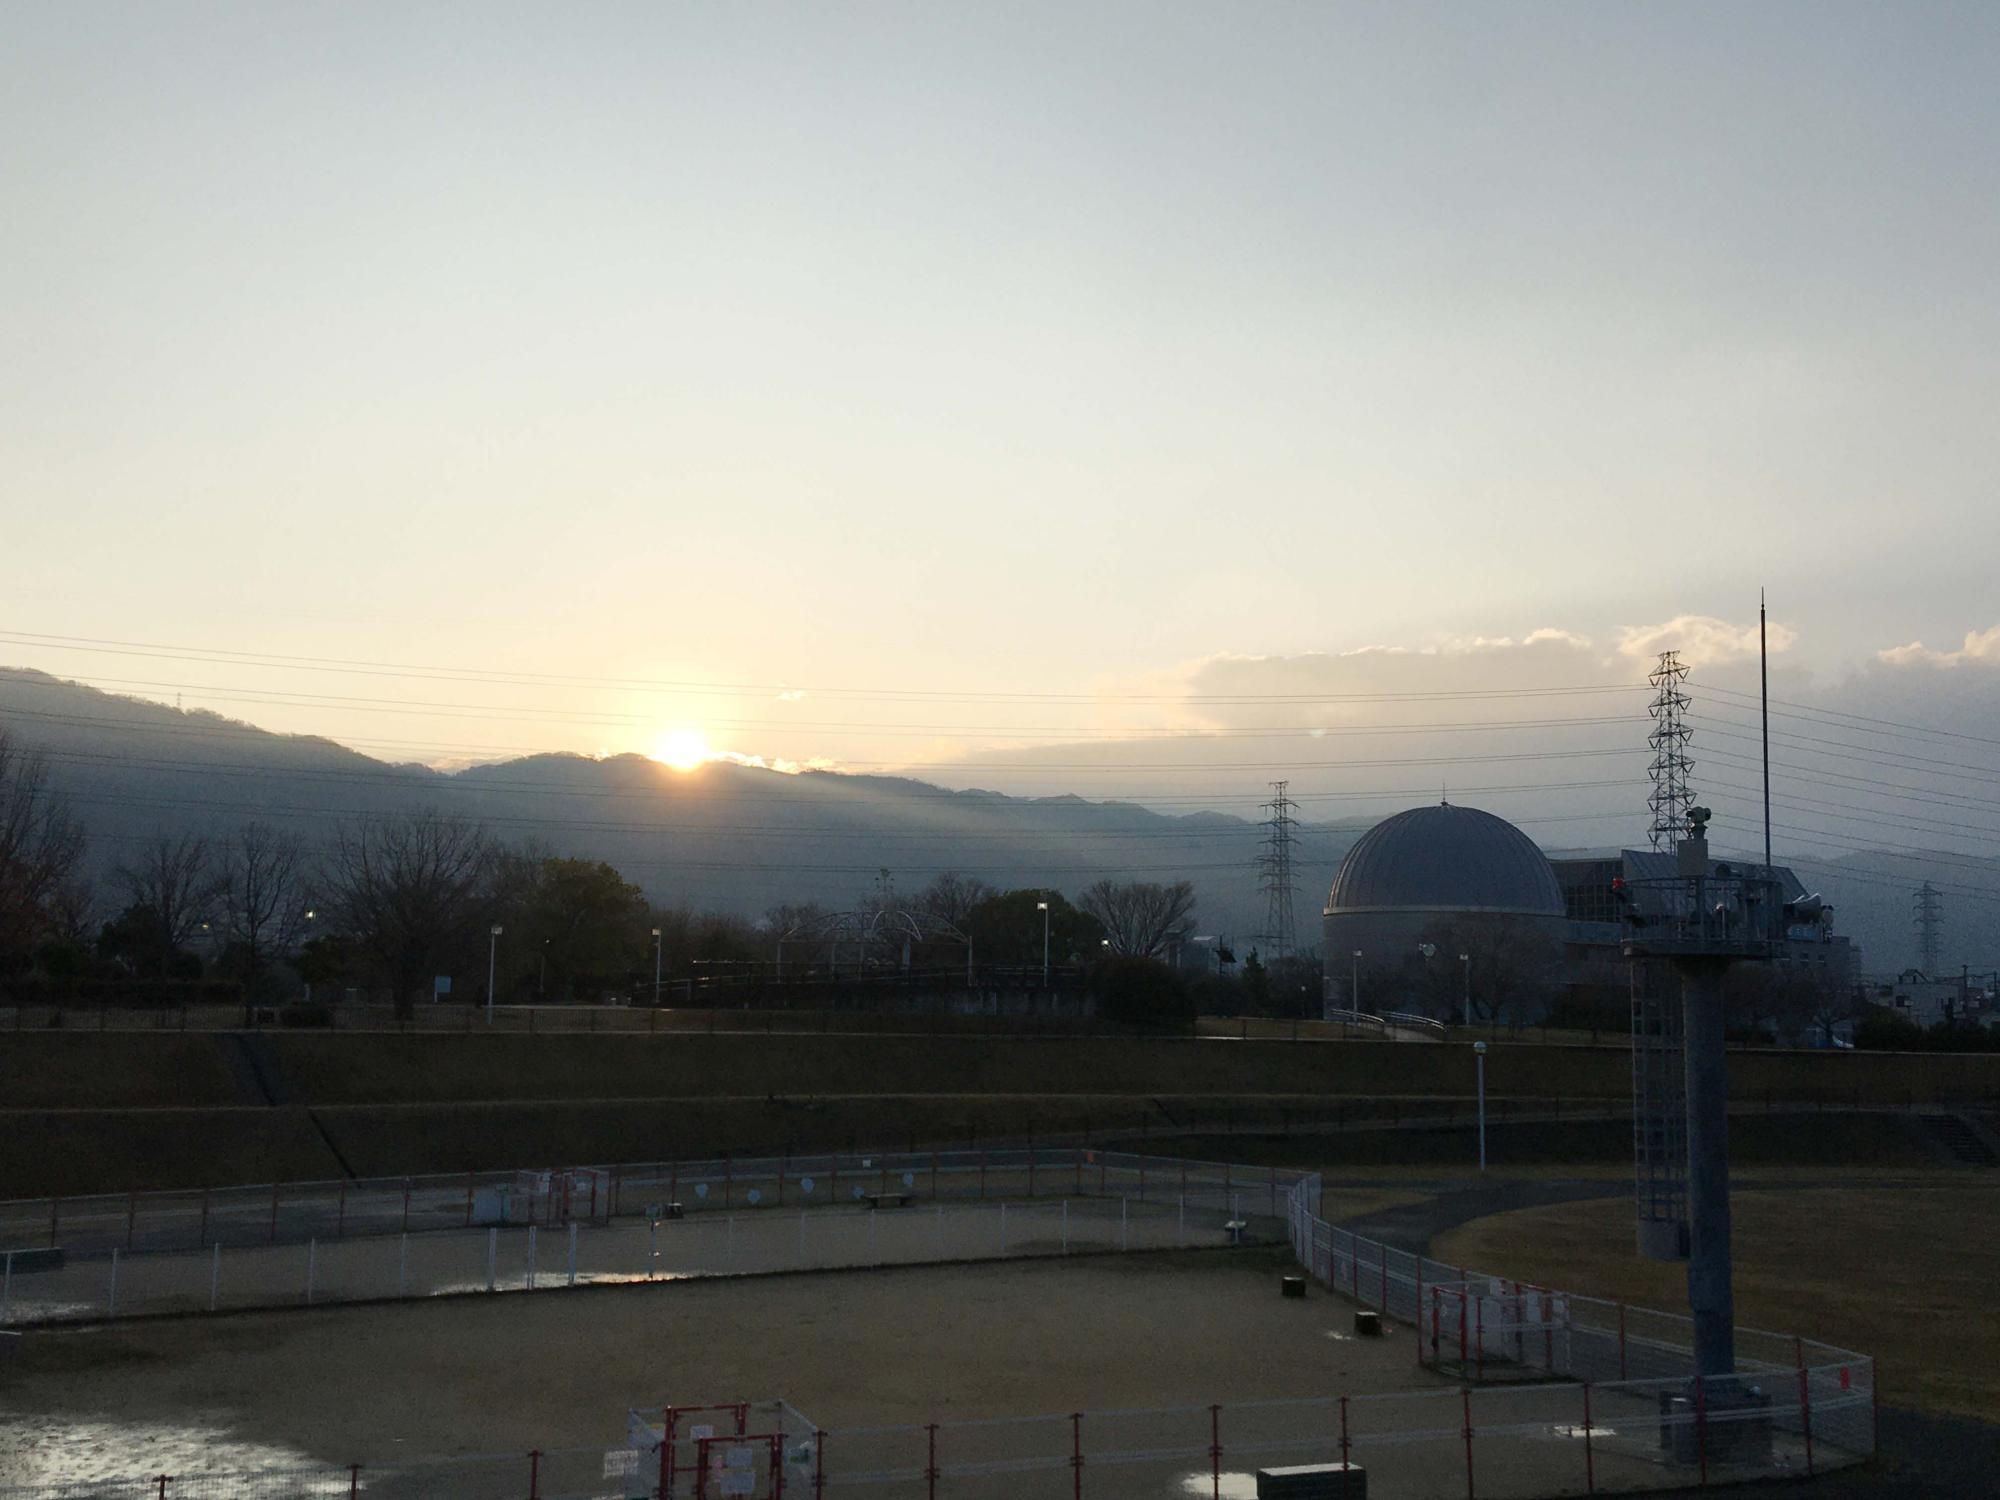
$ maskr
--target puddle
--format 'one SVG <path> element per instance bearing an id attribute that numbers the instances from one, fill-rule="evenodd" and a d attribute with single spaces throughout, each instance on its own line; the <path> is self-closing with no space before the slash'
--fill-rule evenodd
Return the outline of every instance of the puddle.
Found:
<path id="1" fill-rule="evenodd" d="M 1177 1493 L 1191 1500 L 1214 1500 L 1218 1496 L 1223 1500 L 1257 1500 L 1257 1486 L 1254 1472 L 1224 1472 L 1220 1476 L 1219 1489 L 1214 1475 L 1208 1470 L 1187 1473 L 1178 1480 Z"/>
<path id="2" fill-rule="evenodd" d="M 44 1415 L 10 1419 L 7 1428 L 0 1430 L 0 1484 L 11 1486 L 68 1486 L 89 1480 L 150 1479 L 161 1474 L 197 1474 L 250 1469 L 319 1470 L 326 1476 L 322 1482 L 301 1474 L 295 1488 L 302 1494 L 344 1497 L 348 1491 L 345 1474 L 299 1450 L 281 1445 L 237 1440 L 224 1428 L 185 1422 L 151 1424 Z"/>
<path id="3" fill-rule="evenodd" d="M 578 1272 L 576 1285 L 633 1285 L 708 1278 L 726 1273 L 701 1270 L 652 1273 Z M 481 1280 L 435 1283 L 422 1292 L 411 1296 L 442 1296 L 489 1292 L 487 1281 Z M 538 1274 L 536 1290 L 562 1289 L 568 1283 L 567 1272 Z M 512 1280 L 502 1278 L 493 1290 L 497 1293 L 508 1293 L 528 1290 L 517 1274 Z"/>

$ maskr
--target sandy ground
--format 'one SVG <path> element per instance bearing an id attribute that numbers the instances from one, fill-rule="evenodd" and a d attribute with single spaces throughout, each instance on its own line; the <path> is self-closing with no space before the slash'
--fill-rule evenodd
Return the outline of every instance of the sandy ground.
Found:
<path id="1" fill-rule="evenodd" d="M 1254 1466 L 1337 1458 L 1340 1394 L 1351 1395 L 1350 1430 L 1378 1497 L 1454 1495 L 1464 1489 L 1463 1396 L 1417 1369 L 1411 1333 L 1394 1327 L 1381 1341 L 1355 1338 L 1350 1304 L 1315 1288 L 1302 1303 L 1277 1296 L 1283 1251 L 1192 1252 L 595 1287 L 548 1297 L 472 1296 L 396 1304 L 32 1331 L 0 1375 L 0 1483 L 46 1483 L 81 1475 L 181 1473 L 208 1466 L 362 1462 L 369 1493 L 497 1500 L 526 1493 L 525 1449 L 541 1447 L 543 1496 L 636 1494 L 639 1481 L 606 1477 L 633 1406 L 780 1396 L 828 1430 L 829 1473 L 898 1473 L 858 1494 L 921 1496 L 927 1422 L 940 1422 L 941 1495 L 980 1500 L 1071 1493 L 1070 1444 L 1082 1439 L 1089 1496 L 1154 1500 L 1211 1493 L 1209 1403 L 1224 1447 L 1224 1496 L 1254 1495 Z M 1481 1495 L 1581 1493 L 1586 1474 L 1573 1391 L 1534 1386 L 1472 1395 Z M 1591 1455 L 1600 1489 L 1666 1484 L 1641 1400 L 1601 1407 Z M 419 1460 L 472 1453 L 506 1455 L 440 1470 Z M 983 1465 L 1024 1458 L 1042 1467 L 995 1475 Z M 956 1425 L 1055 1413 L 1035 1422 Z M 201 1495 L 250 1495 L 216 1486 Z"/>

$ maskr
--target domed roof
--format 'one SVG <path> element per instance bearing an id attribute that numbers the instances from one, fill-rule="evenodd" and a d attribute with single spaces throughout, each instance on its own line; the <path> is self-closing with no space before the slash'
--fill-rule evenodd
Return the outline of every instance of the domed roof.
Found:
<path id="1" fill-rule="evenodd" d="M 1561 890 L 1549 860 L 1525 834 L 1502 818 L 1476 809 L 1445 804 L 1408 809 L 1374 826 L 1350 849 L 1335 879 L 1327 912 L 1415 908 L 1458 911 L 1492 911 L 1562 916 L 1566 910 Z"/>

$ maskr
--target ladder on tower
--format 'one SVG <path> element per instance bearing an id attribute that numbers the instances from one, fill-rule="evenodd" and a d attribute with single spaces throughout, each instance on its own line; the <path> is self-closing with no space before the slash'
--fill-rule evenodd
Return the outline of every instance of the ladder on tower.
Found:
<path id="1" fill-rule="evenodd" d="M 1681 1006 L 1677 995 L 1665 994 L 1662 978 L 1653 965 L 1642 963 L 1633 966 L 1631 999 L 1635 1188 L 1638 1248 L 1643 1257 L 1671 1262 L 1688 1258 L 1686 1086 Z"/>

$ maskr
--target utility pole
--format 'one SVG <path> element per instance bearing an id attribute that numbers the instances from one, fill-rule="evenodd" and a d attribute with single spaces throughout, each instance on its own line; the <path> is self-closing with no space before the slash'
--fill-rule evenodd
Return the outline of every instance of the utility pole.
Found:
<path id="1" fill-rule="evenodd" d="M 486 1011 L 486 1019 L 488 1026 L 492 1024 L 494 1017 L 496 965 L 497 961 L 497 940 L 504 930 L 500 924 L 494 924 L 490 927 L 489 942 L 489 978 Z"/>

